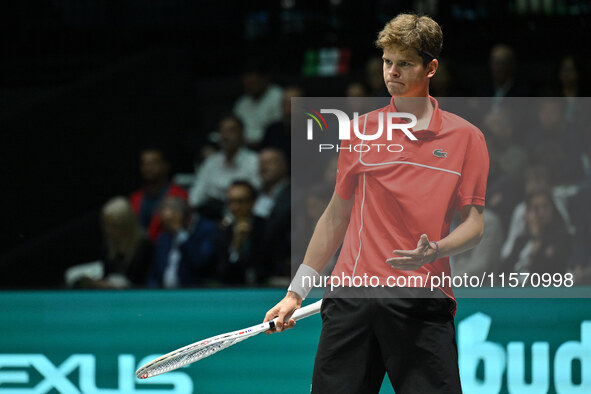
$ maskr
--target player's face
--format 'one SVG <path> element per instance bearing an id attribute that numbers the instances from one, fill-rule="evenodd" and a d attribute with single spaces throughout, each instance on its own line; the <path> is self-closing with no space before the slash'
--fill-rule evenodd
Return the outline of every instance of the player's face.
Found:
<path id="1" fill-rule="evenodd" d="M 426 97 L 428 94 L 429 80 L 435 73 L 438 63 L 435 59 L 425 66 L 422 59 L 415 49 L 403 49 L 398 46 L 392 46 L 385 49 L 382 57 L 383 61 L 383 74 L 387 89 L 392 96 L 403 97 Z"/>

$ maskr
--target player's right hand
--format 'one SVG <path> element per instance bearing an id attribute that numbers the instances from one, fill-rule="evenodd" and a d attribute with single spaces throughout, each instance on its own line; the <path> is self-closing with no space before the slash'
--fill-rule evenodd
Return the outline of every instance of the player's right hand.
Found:
<path id="1" fill-rule="evenodd" d="M 263 321 L 266 322 L 272 320 L 276 317 L 278 318 L 274 328 L 266 331 L 267 334 L 271 334 L 275 332 L 279 332 L 294 327 L 296 323 L 291 317 L 295 311 L 301 307 L 302 302 L 302 298 L 294 292 L 289 291 L 281 301 L 268 311 Z"/>

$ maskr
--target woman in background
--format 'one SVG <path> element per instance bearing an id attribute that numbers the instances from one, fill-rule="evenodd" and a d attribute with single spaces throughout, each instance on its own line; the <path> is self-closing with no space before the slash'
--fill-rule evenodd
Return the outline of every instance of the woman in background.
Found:
<path id="1" fill-rule="evenodd" d="M 558 212 L 549 192 L 543 191 L 538 191 L 529 195 L 526 201 L 526 218 L 527 232 L 516 239 L 510 254 L 504 261 L 504 271 L 508 273 L 512 272 L 521 273 L 563 273 L 567 271 L 572 245 L 572 238 L 568 232 L 564 221 Z"/>
<path id="2" fill-rule="evenodd" d="M 128 199 L 124 197 L 114 197 L 104 205 L 101 214 L 101 225 L 105 242 L 104 271 L 104 277 L 97 281 L 86 281 L 80 284 L 84 287 L 103 288 L 121 288 L 141 286 L 145 285 L 147 273 L 151 263 L 153 246 L 149 241 L 134 212 Z"/>

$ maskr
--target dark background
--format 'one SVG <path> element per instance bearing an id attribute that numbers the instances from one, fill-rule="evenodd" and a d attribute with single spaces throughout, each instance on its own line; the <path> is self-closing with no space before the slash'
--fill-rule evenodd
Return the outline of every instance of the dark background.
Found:
<path id="1" fill-rule="evenodd" d="M 53 287 L 61 284 L 64 268 L 99 257 L 101 244 L 97 214 L 104 201 L 115 195 L 126 195 L 139 187 L 138 152 L 145 145 L 164 146 L 172 162 L 174 172 L 191 172 L 196 137 L 213 130 L 220 113 L 229 110 L 242 91 L 239 75 L 250 60 L 264 61 L 276 83 L 303 85 L 308 96 L 342 96 L 347 82 L 362 78 L 365 60 L 380 53 L 372 46 L 377 33 L 390 18 L 403 11 L 420 11 L 423 4 L 444 30 L 444 58 L 449 59 L 464 95 L 478 95 L 478 87 L 488 83 L 488 54 L 491 46 L 502 41 L 516 48 L 520 76 L 540 95 L 555 81 L 558 59 L 569 51 L 582 56 L 588 69 L 591 9 L 587 1 L 553 0 L 549 9 L 537 9 L 533 0 L 523 9 L 518 9 L 518 1 L 390 1 L 378 0 L 284 1 L 94 0 L 20 0 L 0 4 L 1 37 L 0 76 L 0 131 L 2 190 L 0 200 L 0 287 Z M 351 49 L 351 71 L 345 75 L 325 78 L 301 76 L 305 51 L 329 46 Z"/>

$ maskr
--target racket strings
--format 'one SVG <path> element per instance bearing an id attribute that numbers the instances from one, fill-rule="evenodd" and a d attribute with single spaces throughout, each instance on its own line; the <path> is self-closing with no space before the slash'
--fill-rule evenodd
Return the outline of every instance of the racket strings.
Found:
<path id="1" fill-rule="evenodd" d="M 266 322 L 248 328 L 216 336 L 184 347 L 176 350 L 151 361 L 138 369 L 135 373 L 139 379 L 144 379 L 174 370 L 207 357 L 217 352 L 244 340 L 267 330 L 271 327 L 273 327 L 272 322 Z M 296 321 L 319 312 L 322 300 L 299 309 L 292 316 Z"/>
<path id="2" fill-rule="evenodd" d="M 163 363 L 155 365 L 141 372 L 147 373 L 151 376 L 162 374 L 199 360 L 209 356 L 217 352 L 234 344 L 239 341 L 237 338 L 220 341 L 200 348 L 192 350 L 188 349 L 177 356 L 166 360 Z"/>

